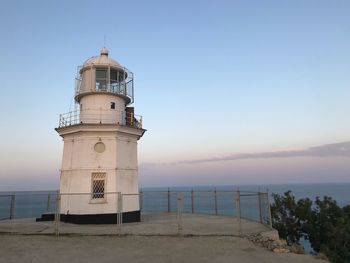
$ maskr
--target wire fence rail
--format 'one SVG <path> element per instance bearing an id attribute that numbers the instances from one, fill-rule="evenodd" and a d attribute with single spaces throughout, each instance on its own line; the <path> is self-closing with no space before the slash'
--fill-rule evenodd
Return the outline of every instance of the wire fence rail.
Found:
<path id="1" fill-rule="evenodd" d="M 269 192 L 260 192 L 219 190 L 215 189 L 206 191 L 202 190 L 173 191 L 169 189 L 164 191 L 143 191 L 133 194 L 123 194 L 119 192 L 109 193 L 104 193 L 103 200 L 94 200 L 91 193 L 61 193 L 54 191 L 4 194 L 0 194 L 0 232 L 14 231 L 21 226 L 17 223 L 24 219 L 28 219 L 30 223 L 25 229 L 35 228 L 35 218 L 39 218 L 43 215 L 47 215 L 53 221 L 45 223 L 46 229 L 42 232 L 58 235 L 66 231 L 78 231 L 70 223 L 68 230 L 66 226 L 67 218 L 77 215 L 83 215 L 91 207 L 95 208 L 95 213 L 102 214 L 113 214 L 113 223 L 107 227 L 97 229 L 96 226 L 86 225 L 84 231 L 91 231 L 96 234 L 127 234 L 144 233 L 145 229 L 150 229 L 160 234 L 165 233 L 182 234 L 184 231 L 188 233 L 211 233 L 210 229 L 228 234 L 235 226 L 235 231 L 240 235 L 249 230 L 251 222 L 259 224 L 272 229 Z M 140 222 L 128 224 L 128 210 L 135 210 L 140 211 Z M 219 230 L 225 224 L 229 226 L 225 229 Z M 205 230 L 199 228 L 202 221 Z M 211 222 L 203 221 L 209 218 Z"/>

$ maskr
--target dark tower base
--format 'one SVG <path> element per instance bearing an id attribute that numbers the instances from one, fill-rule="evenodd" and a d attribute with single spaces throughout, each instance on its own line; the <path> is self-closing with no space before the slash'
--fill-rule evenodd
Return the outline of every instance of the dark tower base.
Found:
<path id="1" fill-rule="evenodd" d="M 116 212 L 111 214 L 88 214 L 82 215 L 68 214 L 61 214 L 60 217 L 60 221 L 62 222 L 78 224 L 116 224 L 117 222 L 117 216 Z M 135 211 L 127 212 L 122 213 L 122 222 L 125 223 L 139 222 L 141 221 L 141 217 L 140 210 L 139 211 Z M 54 221 L 54 214 L 50 214 L 46 213 L 47 214 L 42 214 L 41 217 L 36 219 L 37 222 L 44 221 Z"/>

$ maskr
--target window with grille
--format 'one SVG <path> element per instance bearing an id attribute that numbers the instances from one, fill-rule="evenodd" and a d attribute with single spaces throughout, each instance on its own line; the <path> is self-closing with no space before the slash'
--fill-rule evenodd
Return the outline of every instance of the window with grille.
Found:
<path id="1" fill-rule="evenodd" d="M 92 199 L 104 199 L 105 197 L 105 185 L 106 173 L 92 173 Z"/>

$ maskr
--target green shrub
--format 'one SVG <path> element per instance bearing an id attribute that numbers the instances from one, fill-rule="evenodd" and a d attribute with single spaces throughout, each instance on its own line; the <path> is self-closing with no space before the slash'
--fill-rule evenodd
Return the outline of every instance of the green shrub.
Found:
<path id="1" fill-rule="evenodd" d="M 273 227 L 278 230 L 280 237 L 286 240 L 289 245 L 298 244 L 301 237 L 309 240 L 314 251 L 325 254 L 333 263 L 341 263 L 350 262 L 350 205 L 342 208 L 338 206 L 335 200 L 327 196 L 322 199 L 318 198 L 313 202 L 307 198 L 301 199 L 296 202 L 295 198 L 290 190 L 283 195 L 273 194 L 274 201 L 271 207 Z"/>

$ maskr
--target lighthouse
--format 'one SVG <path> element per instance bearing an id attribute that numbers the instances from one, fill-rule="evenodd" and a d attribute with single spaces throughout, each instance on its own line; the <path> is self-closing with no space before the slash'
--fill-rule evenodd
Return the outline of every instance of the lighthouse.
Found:
<path id="1" fill-rule="evenodd" d="M 137 142 L 143 135 L 145 131 L 142 126 L 142 117 L 134 113 L 134 82 L 133 73 L 114 60 L 109 57 L 109 52 L 106 48 L 102 48 L 98 56 L 94 56 L 84 62 L 82 66 L 78 67 L 74 99 L 76 104 L 76 110 L 60 115 L 59 126 L 55 129 L 62 138 L 64 143 L 62 163 L 60 174 L 60 194 L 61 198 L 60 209 L 61 220 L 74 223 L 115 223 L 117 219 L 117 214 L 122 213 L 123 222 L 136 222 L 140 220 L 137 150 Z"/>

